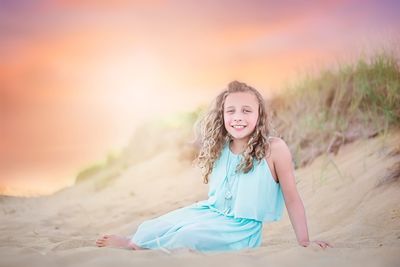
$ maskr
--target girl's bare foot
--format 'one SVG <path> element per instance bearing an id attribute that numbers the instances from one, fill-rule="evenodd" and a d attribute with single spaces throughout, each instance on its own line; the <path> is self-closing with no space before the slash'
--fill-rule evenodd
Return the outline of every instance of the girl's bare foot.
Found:
<path id="1" fill-rule="evenodd" d="M 138 250 L 142 248 L 138 246 L 125 237 L 116 235 L 104 235 L 104 236 L 98 239 L 97 238 L 96 245 L 99 247 L 111 247 Z"/>

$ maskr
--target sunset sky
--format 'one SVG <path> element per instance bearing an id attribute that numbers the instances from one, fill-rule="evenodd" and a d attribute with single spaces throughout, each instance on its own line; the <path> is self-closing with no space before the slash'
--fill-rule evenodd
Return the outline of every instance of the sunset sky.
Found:
<path id="1" fill-rule="evenodd" d="M 400 29 L 400 1 L 183 1 L 130 1 L 126 0 L 104 1 L 66 1 L 0 0 L 0 188 L 7 186 L 16 192 L 31 192 L 48 193 L 72 183 L 75 174 L 84 167 L 104 158 L 109 151 L 119 149 L 126 145 L 136 126 L 145 119 L 171 112 L 193 110 L 197 105 L 207 103 L 233 79 L 239 79 L 259 89 L 266 97 L 278 91 L 305 71 L 333 65 L 356 56 L 361 52 L 398 44 Z"/>

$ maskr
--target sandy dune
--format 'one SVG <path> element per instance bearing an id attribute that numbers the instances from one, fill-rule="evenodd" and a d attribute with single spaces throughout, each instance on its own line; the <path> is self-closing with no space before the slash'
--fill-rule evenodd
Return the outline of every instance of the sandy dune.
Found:
<path id="1" fill-rule="evenodd" d="M 306 209 L 311 240 L 319 239 L 329 241 L 335 247 L 323 250 L 316 246 L 305 248 L 298 245 L 286 209 L 282 221 L 264 225 L 262 247 L 255 249 L 250 249 L 237 252 L 204 254 L 182 251 L 170 253 L 163 251 L 132 251 L 109 248 L 98 248 L 93 244 L 98 236 L 105 233 L 132 234 L 140 222 L 206 198 L 208 185 L 202 183 L 199 170 L 190 166 L 190 162 L 181 160 L 181 150 L 168 147 L 147 160 L 132 164 L 126 169 L 115 166 L 55 195 L 37 198 L 0 197 L 0 266 L 108 266 L 167 265 L 198 266 L 228 264 L 232 266 L 337 266 L 400 266 L 400 181 L 398 177 L 400 157 L 400 131 L 392 131 L 389 135 L 356 141 L 341 148 L 336 156 L 320 156 L 310 166 L 296 170 L 296 181 Z"/>

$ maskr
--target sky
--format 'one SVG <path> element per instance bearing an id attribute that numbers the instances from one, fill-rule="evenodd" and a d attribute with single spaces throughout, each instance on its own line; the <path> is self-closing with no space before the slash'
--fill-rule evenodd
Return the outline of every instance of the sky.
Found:
<path id="1" fill-rule="evenodd" d="M 400 29 L 400 1 L 240 1 L 234 0 L 206 1 L 129 1 L 125 0 L 105 1 L 66 1 L 0 0 L 0 191 L 5 188 L 20 195 L 47 194 L 72 184 L 78 171 L 96 161 L 103 160 L 109 152 L 123 148 L 139 124 L 154 117 L 176 112 L 189 111 L 201 104 L 207 104 L 233 79 L 241 80 L 261 91 L 265 97 L 272 96 L 305 71 L 324 68 L 355 57 L 360 53 L 398 44 Z"/>

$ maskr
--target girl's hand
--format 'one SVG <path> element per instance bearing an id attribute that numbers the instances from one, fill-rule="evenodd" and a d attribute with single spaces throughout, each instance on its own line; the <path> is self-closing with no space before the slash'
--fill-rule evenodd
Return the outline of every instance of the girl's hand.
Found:
<path id="1" fill-rule="evenodd" d="M 313 243 L 314 243 L 323 248 L 324 250 L 326 247 L 330 247 L 332 248 L 333 246 L 327 242 L 323 241 L 316 240 L 312 241 L 303 241 L 299 242 L 300 245 L 304 247 L 307 247 Z"/>

